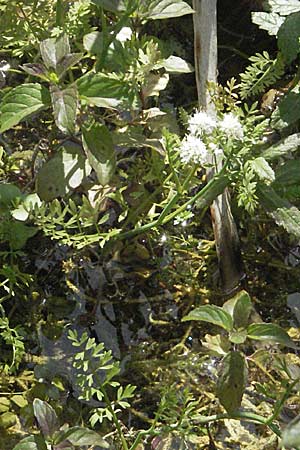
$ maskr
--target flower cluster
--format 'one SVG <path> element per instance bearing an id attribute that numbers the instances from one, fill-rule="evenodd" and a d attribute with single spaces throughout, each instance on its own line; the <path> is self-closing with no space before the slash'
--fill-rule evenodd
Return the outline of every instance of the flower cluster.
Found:
<path id="1" fill-rule="evenodd" d="M 204 165 L 210 163 L 213 159 L 217 160 L 223 157 L 223 151 L 218 145 L 213 142 L 213 138 L 218 135 L 223 136 L 228 139 L 239 140 L 243 140 L 243 128 L 237 116 L 232 113 L 228 113 L 224 114 L 222 119 L 220 120 L 209 115 L 203 111 L 196 111 L 190 118 L 188 122 L 188 128 L 189 134 L 184 137 L 180 147 L 180 157 L 183 163 L 192 163 Z"/>

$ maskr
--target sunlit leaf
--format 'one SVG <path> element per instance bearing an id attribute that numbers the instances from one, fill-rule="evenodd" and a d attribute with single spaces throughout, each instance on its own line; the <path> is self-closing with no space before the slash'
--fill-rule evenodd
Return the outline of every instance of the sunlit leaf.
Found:
<path id="1" fill-rule="evenodd" d="M 112 74 L 110 76 L 100 73 L 89 74 L 80 78 L 76 81 L 79 93 L 82 99 L 91 104 L 102 107 L 108 107 L 115 108 L 128 98 L 128 84 L 125 82 L 120 80 Z"/>
<path id="2" fill-rule="evenodd" d="M 140 5 L 141 11 L 137 14 L 141 17 L 148 20 L 150 19 L 154 20 L 161 19 L 167 19 L 175 17 L 179 17 L 184 15 L 193 13 L 194 11 L 187 3 L 181 0 L 141 0 Z"/>
<path id="3" fill-rule="evenodd" d="M 70 53 L 70 48 L 68 36 L 64 34 L 57 38 L 50 38 L 45 40 L 40 43 L 40 48 L 41 54 L 43 61 L 48 69 L 52 68 L 52 69 L 56 70 L 58 64 L 66 55 Z"/>
<path id="4" fill-rule="evenodd" d="M 179 57 L 171 55 L 166 59 L 162 62 L 162 65 L 168 73 L 189 73 L 194 71 L 193 67 L 183 59 Z"/>
<path id="5" fill-rule="evenodd" d="M 280 27 L 283 23 L 285 19 L 285 18 L 274 12 L 275 13 L 257 12 L 253 12 L 251 16 L 252 16 L 252 22 L 259 26 L 259 28 L 267 31 L 269 35 L 277 35 L 278 31 Z"/>
<path id="6" fill-rule="evenodd" d="M 71 444 L 76 446 L 98 446 L 102 448 L 108 448 L 109 444 L 96 432 L 87 428 L 84 428 L 77 426 L 70 428 L 63 433 L 60 433 L 60 440 L 56 443 L 62 442 L 65 440 Z"/>
<path id="7" fill-rule="evenodd" d="M 42 437 L 40 436 L 34 435 L 36 436 L 30 436 L 23 439 L 12 449 L 14 450 L 47 450 L 47 446 Z"/>
<path id="8" fill-rule="evenodd" d="M 54 114 L 55 122 L 57 126 L 63 133 L 68 134 L 74 134 L 75 130 L 75 123 L 77 110 L 78 96 L 77 88 L 75 85 L 69 86 L 63 90 L 53 84 L 50 88 L 51 97 Z"/>
<path id="9" fill-rule="evenodd" d="M 299 0 L 268 0 L 268 4 L 272 11 L 281 14 L 279 15 L 287 16 L 293 13 L 300 11 L 300 5 Z"/>
<path id="10" fill-rule="evenodd" d="M 83 43 L 85 50 L 93 54 L 100 55 L 102 54 L 103 48 L 103 35 L 101 32 L 97 31 L 93 31 L 93 32 L 86 34 L 83 39 Z"/>
<path id="11" fill-rule="evenodd" d="M 67 141 L 57 152 L 54 157 L 44 164 L 38 173 L 36 182 L 37 192 L 39 196 L 42 200 L 49 201 L 61 196 L 63 196 L 80 185 L 85 177 L 89 175 L 91 171 L 91 167 L 85 156 L 81 146 L 72 142 Z"/>
<path id="12" fill-rule="evenodd" d="M 265 209 L 268 214 L 274 219 L 276 223 L 284 228 L 289 233 L 299 238 L 300 236 L 300 213 L 299 209 L 292 205 L 286 200 L 282 198 L 269 186 L 262 184 L 257 184 L 257 194 L 259 198 L 261 204 Z"/>
<path id="13" fill-rule="evenodd" d="M 96 123 L 87 129 L 83 129 L 83 146 L 90 164 L 95 171 L 99 182 L 103 186 L 109 184 L 110 181 L 115 171 L 116 165 L 116 155 L 111 134 L 106 126 Z"/>
<path id="14" fill-rule="evenodd" d="M 265 158 L 267 160 L 269 160 L 283 156 L 288 153 L 296 151 L 299 148 L 300 144 L 300 133 L 295 133 L 281 140 L 268 148 L 264 151 L 263 152 L 261 156 Z"/>
<path id="15" fill-rule="evenodd" d="M 275 178 L 275 174 L 273 170 L 267 161 L 262 157 L 258 157 L 251 161 L 250 160 L 250 165 L 254 172 L 258 175 L 259 179 L 264 180 L 268 182 L 272 182 Z"/>
<path id="16" fill-rule="evenodd" d="M 211 323 L 220 326 L 229 332 L 233 327 L 233 320 L 229 313 L 223 310 L 222 308 L 215 305 L 203 305 L 193 310 L 187 315 L 182 318 L 182 321 L 191 321 L 189 320 L 203 321 Z"/>
<path id="17" fill-rule="evenodd" d="M 240 407 L 247 380 L 247 368 L 244 356 L 240 352 L 232 351 L 224 357 L 219 374 L 217 385 L 217 395 L 222 405 L 228 413 L 233 413 Z"/>
<path id="18" fill-rule="evenodd" d="M 229 351 L 231 347 L 231 345 L 228 339 L 224 336 L 220 334 L 214 335 L 205 334 L 205 339 L 202 343 L 203 348 L 211 355 L 216 356 L 220 356 L 222 357 L 226 355 Z"/>
<path id="19" fill-rule="evenodd" d="M 280 344 L 293 348 L 298 348 L 286 332 L 286 331 L 276 324 L 266 323 L 254 323 L 248 326 L 247 333 L 248 337 L 255 340 L 263 341 Z"/>
<path id="20" fill-rule="evenodd" d="M 50 106 L 50 97 L 49 92 L 46 88 L 39 84 L 30 83 L 17 86 L 8 92 L 3 98 L 0 107 L 0 134 L 16 125 L 23 120 L 27 118 L 32 114 L 47 108 Z"/>
<path id="21" fill-rule="evenodd" d="M 229 313 L 234 320 L 234 325 L 236 328 L 247 327 L 249 318 L 252 308 L 251 300 L 249 294 L 244 290 L 242 290 L 236 294 L 236 295 L 225 302 L 222 308 Z"/>

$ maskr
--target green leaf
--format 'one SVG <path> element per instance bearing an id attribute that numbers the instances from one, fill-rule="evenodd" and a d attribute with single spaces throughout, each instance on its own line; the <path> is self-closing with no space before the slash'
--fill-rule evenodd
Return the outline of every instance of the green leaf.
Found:
<path id="1" fill-rule="evenodd" d="M 38 195 L 42 200 L 51 201 L 59 196 L 63 196 L 80 185 L 85 177 L 89 175 L 91 171 L 91 167 L 84 154 L 81 146 L 70 141 L 67 141 L 57 152 L 54 157 L 44 164 L 38 173 L 36 185 Z"/>
<path id="2" fill-rule="evenodd" d="M 68 134 L 74 134 L 75 130 L 75 124 L 77 111 L 78 95 L 77 88 L 75 85 L 67 87 L 63 90 L 53 84 L 50 89 L 52 105 L 54 113 L 55 122 L 57 126 L 63 133 Z"/>
<path id="3" fill-rule="evenodd" d="M 47 68 L 56 70 L 58 64 L 66 55 L 70 53 L 70 48 L 68 36 L 64 34 L 57 38 L 50 38 L 45 40 L 40 43 L 40 50 L 43 61 Z"/>
<path id="4" fill-rule="evenodd" d="M 83 53 L 72 53 L 65 55 L 57 64 L 56 68 L 56 72 L 59 78 L 62 78 L 67 71 L 69 69 L 75 65 L 82 59 L 83 55 Z"/>
<path id="5" fill-rule="evenodd" d="M 9 231 L 10 235 L 8 239 L 11 247 L 13 250 L 17 250 L 22 248 L 26 244 L 27 240 L 34 236 L 38 231 L 38 229 L 34 227 L 27 226 L 20 222 L 15 221 L 11 223 Z"/>
<path id="6" fill-rule="evenodd" d="M 259 198 L 261 204 L 267 212 L 275 221 L 278 225 L 283 227 L 287 232 L 292 234 L 300 239 L 300 211 L 296 207 L 292 205 L 286 200 L 282 198 L 269 186 L 264 185 L 260 183 L 257 186 L 257 190 L 256 192 Z"/>
<path id="7" fill-rule="evenodd" d="M 99 182 L 103 186 L 108 184 L 114 174 L 116 166 L 116 155 L 111 134 L 106 126 L 96 123 L 87 129 L 83 129 L 83 145 L 90 164 L 95 171 Z"/>
<path id="8" fill-rule="evenodd" d="M 295 133 L 281 140 L 275 144 L 263 151 L 262 156 L 263 157 L 267 160 L 269 160 L 283 156 L 288 153 L 296 151 L 300 145 L 300 133 Z"/>
<path id="9" fill-rule="evenodd" d="M 288 423 L 283 432 L 282 435 L 281 447 L 284 447 L 285 449 L 292 448 L 299 448 L 300 446 L 300 415 L 298 415 L 298 416 Z"/>
<path id="10" fill-rule="evenodd" d="M 247 330 L 245 329 L 241 329 L 243 330 L 236 331 L 232 331 L 229 336 L 229 340 L 234 344 L 241 344 L 245 342 L 247 338 Z"/>
<path id="11" fill-rule="evenodd" d="M 112 12 L 117 13 L 121 12 L 126 11 L 126 6 L 124 1 L 122 0 L 91 0 L 92 3 L 107 10 Z"/>
<path id="12" fill-rule="evenodd" d="M 222 308 L 230 314 L 233 319 L 234 327 L 239 328 L 245 327 L 248 325 L 248 321 L 251 313 L 252 307 L 251 300 L 249 294 L 245 290 L 241 290 L 243 291 L 238 292 L 235 296 L 225 302 Z"/>
<path id="13" fill-rule="evenodd" d="M 181 321 L 188 321 L 192 320 L 203 321 L 211 323 L 220 326 L 228 331 L 232 330 L 233 326 L 233 322 L 232 318 L 229 313 L 225 311 L 221 308 L 215 305 L 203 305 L 191 311 L 188 315 L 183 317 Z"/>
<path id="14" fill-rule="evenodd" d="M 34 435 L 36 436 L 30 436 L 23 439 L 12 449 L 14 450 L 47 450 L 47 447 L 42 437 L 40 436 Z"/>
<path id="15" fill-rule="evenodd" d="M 247 333 L 248 337 L 255 340 L 264 341 L 280 344 L 293 348 L 298 348 L 286 332 L 286 331 L 276 324 L 266 323 L 254 323 L 248 326 Z"/>
<path id="16" fill-rule="evenodd" d="M 281 119 L 288 124 L 291 124 L 299 120 L 300 116 L 300 97 L 299 88 L 296 88 L 298 89 L 287 93 L 284 97 L 280 102 L 278 106 Z"/>
<path id="17" fill-rule="evenodd" d="M 152 20 L 163 19 L 167 19 L 175 17 L 179 17 L 188 14 L 192 14 L 194 11 L 187 3 L 181 0 L 142 0 L 140 3 L 141 12 L 137 13 L 140 17 L 147 20 L 152 19 Z"/>
<path id="18" fill-rule="evenodd" d="M 273 170 L 267 161 L 263 157 L 259 157 L 249 162 L 251 167 L 261 180 L 265 180 L 269 182 L 270 182 L 274 181 L 275 177 L 274 171 Z"/>
<path id="19" fill-rule="evenodd" d="M 287 64 L 290 64 L 297 56 L 300 51 L 300 45 L 299 41 L 300 31 L 300 12 L 297 12 L 288 16 L 280 28 L 278 32 L 278 46 Z"/>
<path id="20" fill-rule="evenodd" d="M 215 356 L 220 356 L 222 357 L 226 355 L 229 351 L 231 347 L 231 345 L 228 339 L 224 336 L 219 334 L 217 335 L 212 335 L 206 334 L 202 345 L 208 354 Z"/>
<path id="21" fill-rule="evenodd" d="M 83 45 L 86 51 L 99 56 L 102 54 L 103 48 L 103 33 L 102 33 L 98 31 L 93 31 L 93 32 L 86 34 L 83 39 Z"/>
<path id="22" fill-rule="evenodd" d="M 29 74 L 40 78 L 43 80 L 48 81 L 48 71 L 44 65 L 39 63 L 27 63 L 25 64 L 20 66 L 25 72 Z"/>
<path id="23" fill-rule="evenodd" d="M 65 440 L 75 446 L 99 446 L 102 448 L 108 448 L 109 444 L 96 432 L 87 428 L 76 426 L 65 431 L 62 435 L 61 433 L 59 442 L 55 442 L 58 444 Z"/>
<path id="24" fill-rule="evenodd" d="M 45 437 L 51 437 L 55 431 L 57 431 L 59 427 L 58 422 L 57 416 L 54 410 L 48 403 L 37 398 L 35 398 L 33 402 L 33 406 L 34 414 L 36 418 L 40 428 Z"/>
<path id="25" fill-rule="evenodd" d="M 32 114 L 47 108 L 50 106 L 50 98 L 49 91 L 41 85 L 37 83 L 30 83 L 17 86 L 8 92 L 3 98 L 0 107 L 0 133 L 2 133 L 16 125 L 23 120 L 27 118 Z"/>
<path id="26" fill-rule="evenodd" d="M 293 159 L 287 161 L 279 167 L 276 171 L 275 182 L 273 183 L 274 187 L 278 185 L 280 188 L 280 184 L 284 188 L 288 186 L 295 185 L 300 185 L 300 159 Z"/>
<path id="27" fill-rule="evenodd" d="M 118 79 L 114 74 L 107 75 L 100 73 L 96 74 L 89 74 L 80 78 L 76 81 L 79 93 L 82 99 L 93 105 L 101 107 L 108 107 L 115 108 L 128 98 L 128 93 L 129 87 L 127 83 Z"/>
<path id="28" fill-rule="evenodd" d="M 274 12 L 273 13 L 259 12 L 253 12 L 251 15 L 253 23 L 259 26 L 259 28 L 267 31 L 269 35 L 277 35 L 278 31 L 283 23 L 285 19 L 285 18 Z"/>
<path id="29" fill-rule="evenodd" d="M 0 206 L 7 206 L 11 205 L 12 202 L 18 199 L 22 198 L 22 194 L 19 188 L 12 184 L 8 183 L 6 184 L 0 184 Z"/>
<path id="30" fill-rule="evenodd" d="M 228 413 L 233 413 L 240 407 L 247 380 L 247 368 L 244 356 L 240 352 L 232 351 L 223 359 L 217 385 L 217 395 L 222 405 Z"/>

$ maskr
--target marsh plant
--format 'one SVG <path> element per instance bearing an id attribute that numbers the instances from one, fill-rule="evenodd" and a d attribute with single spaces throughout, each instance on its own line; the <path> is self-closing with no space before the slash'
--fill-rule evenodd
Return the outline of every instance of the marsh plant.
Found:
<path id="1" fill-rule="evenodd" d="M 239 85 L 233 78 L 222 86 L 216 84 L 208 86 L 215 109 L 214 115 L 192 105 L 178 112 L 168 102 L 167 90 L 174 75 L 189 74 L 194 70 L 180 52 L 181 45 L 171 45 L 147 33 L 153 21 L 182 17 L 194 13 L 189 3 L 179 0 L 103 0 L 4 2 L 0 0 L 2 15 L 0 20 L 1 42 L 6 53 L 23 60 L 3 65 L 0 113 L 1 150 L 0 155 L 0 229 L 2 266 L 0 270 L 1 302 L 0 337 L 11 350 L 1 363 L 7 374 L 18 370 L 25 350 L 23 340 L 26 334 L 21 327 L 12 327 L 13 309 L 8 320 L 5 305 L 19 297 L 31 287 L 34 278 L 20 263 L 26 252 L 26 246 L 40 234 L 69 247 L 75 254 L 91 248 L 97 254 L 116 248 L 118 244 L 142 235 L 154 236 L 168 224 L 203 215 L 208 206 L 226 189 L 230 189 L 234 203 L 252 217 L 256 214 L 266 221 L 266 214 L 295 238 L 300 238 L 299 183 L 300 161 L 297 157 L 300 137 L 297 131 L 299 117 L 299 70 L 295 70 L 299 56 L 300 2 L 269 0 L 268 12 L 253 15 L 254 22 L 277 38 L 278 51 L 273 58 L 266 52 L 252 56 Z M 110 352 L 86 334 L 70 333 L 70 338 L 78 351 L 75 361 L 81 400 L 88 402 L 95 398 L 99 405 L 91 411 L 90 426 L 99 428 L 104 420 L 113 422 L 122 450 L 137 448 L 146 438 L 172 431 L 184 432 L 224 418 L 244 418 L 267 426 L 280 437 L 281 433 L 276 421 L 286 398 L 299 382 L 291 379 L 270 418 L 240 410 L 247 381 L 247 366 L 251 359 L 245 349 L 253 341 L 266 341 L 296 349 L 287 332 L 274 323 L 251 323 L 252 306 L 249 295 L 244 291 L 221 306 L 201 305 L 185 315 L 184 321 L 203 321 L 221 327 L 225 334 L 208 335 L 204 344 L 207 353 L 214 352 L 221 359 L 216 394 L 227 413 L 205 417 L 198 412 L 198 400 L 185 391 L 181 405 L 184 413 L 180 414 L 173 395 L 165 394 L 150 427 L 128 438 L 124 433 L 120 417 L 136 393 L 132 385 L 122 387 L 117 379 L 121 370 Z M 107 444 L 93 430 L 59 427 L 55 411 L 46 401 L 35 399 L 33 408 L 41 433 L 20 443 L 15 449 L 56 448 Z M 254 97 L 270 87 L 288 71 L 294 74 L 276 106 L 267 116 L 262 114 Z M 40 138 L 22 149 L 21 156 L 11 149 L 10 138 L 19 130 L 35 131 Z M 282 433 L 282 443 L 287 448 L 299 446 L 299 419 L 296 418 Z M 276 131 L 274 141 L 268 139 L 270 129 Z M 205 178 L 206 169 L 211 170 L 212 176 Z"/>

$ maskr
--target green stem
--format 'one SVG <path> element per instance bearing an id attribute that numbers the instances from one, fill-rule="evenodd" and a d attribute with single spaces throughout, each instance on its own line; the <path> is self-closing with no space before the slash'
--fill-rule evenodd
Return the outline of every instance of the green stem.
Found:
<path id="1" fill-rule="evenodd" d="M 290 384 L 289 385 L 283 394 L 281 399 L 277 402 L 274 409 L 274 413 L 272 415 L 266 422 L 267 426 L 268 425 L 278 418 L 278 417 L 285 402 L 287 400 L 296 384 L 298 384 L 300 379 L 300 378 L 298 378 L 295 380 Z"/>
<path id="2" fill-rule="evenodd" d="M 167 223 L 187 208 L 188 205 L 193 205 L 197 200 L 201 209 L 209 205 L 217 196 L 221 194 L 229 182 L 229 180 L 225 173 L 225 165 L 220 172 L 209 181 L 205 187 L 173 212 L 169 214 L 168 213 L 181 196 L 178 193 L 171 199 L 157 219 L 149 223 L 129 231 L 116 235 L 116 240 L 130 238 L 138 234 L 140 234 Z"/>
<path id="3" fill-rule="evenodd" d="M 104 387 L 102 385 L 101 387 L 101 382 L 102 381 L 98 380 L 101 391 L 103 395 L 103 397 L 106 403 L 107 408 L 111 414 L 118 433 L 119 437 L 121 441 L 123 450 L 129 450 L 128 447 L 127 442 L 122 431 L 120 424 L 120 422 L 113 408 L 112 408 L 110 400 Z"/>

